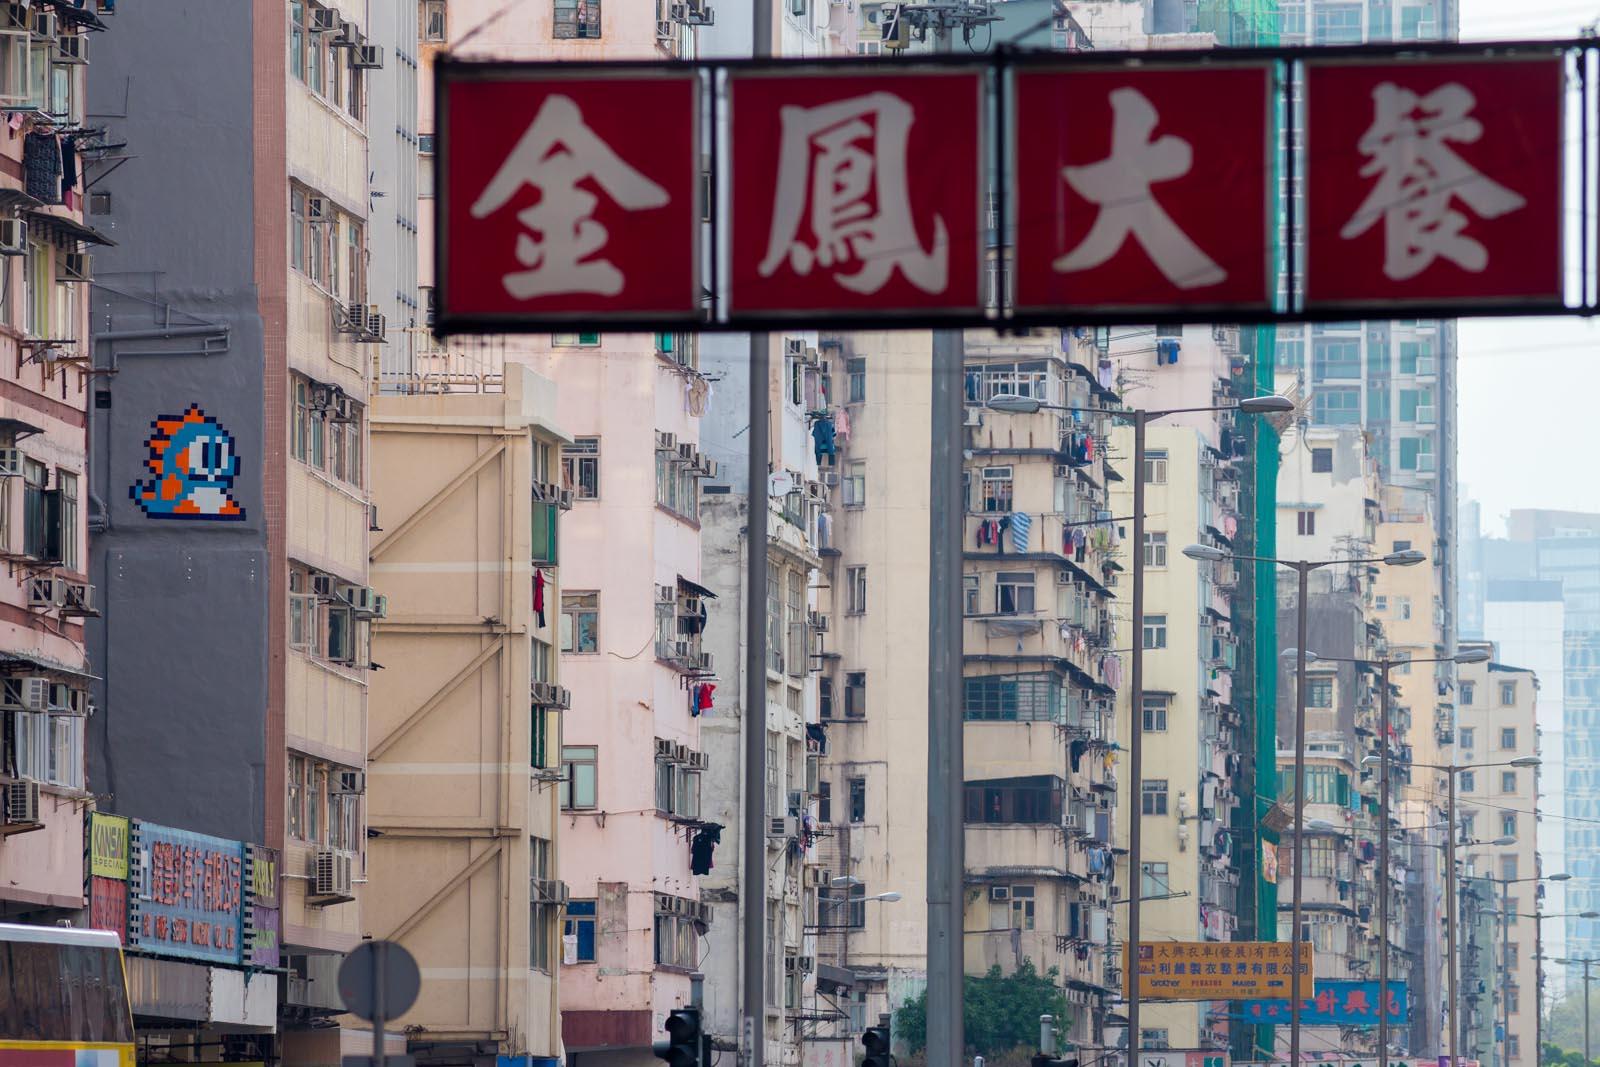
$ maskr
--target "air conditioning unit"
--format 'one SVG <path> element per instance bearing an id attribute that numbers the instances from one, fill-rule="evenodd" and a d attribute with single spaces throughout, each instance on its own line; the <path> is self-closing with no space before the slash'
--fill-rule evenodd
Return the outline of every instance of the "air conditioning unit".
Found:
<path id="1" fill-rule="evenodd" d="M 365 772 L 360 770 L 340 770 L 330 776 L 329 786 L 330 792 L 336 795 L 360 795 L 365 793 L 366 789 Z"/>
<path id="2" fill-rule="evenodd" d="M 319 597 L 333 598 L 336 581 L 331 575 L 315 574 L 311 576 L 312 592 Z"/>
<path id="3" fill-rule="evenodd" d="M 799 970 L 803 973 L 813 973 L 815 970 L 815 956 L 797 956 Z"/>
<path id="4" fill-rule="evenodd" d="M 1073 583 L 1073 577 L 1070 572 L 1062 571 L 1056 571 L 1056 584 L 1062 586 L 1071 586 Z"/>
<path id="5" fill-rule="evenodd" d="M 353 879 L 354 857 L 352 853 L 340 850 L 318 850 L 312 854 L 311 888 L 309 896 L 322 899 L 320 903 L 334 903 L 353 900 Z"/>
<path id="6" fill-rule="evenodd" d="M 56 608 L 61 605 L 65 595 L 65 582 L 50 576 L 30 576 L 27 581 L 29 608 L 35 610 L 43 609 L 48 610 Z"/>
<path id="7" fill-rule="evenodd" d="M 26 31 L 30 28 L 29 9 L 22 4 L 13 2 L 4 4 L 4 29 Z"/>
<path id="8" fill-rule="evenodd" d="M 820 360 L 818 349 L 811 347 L 803 348 L 801 355 L 802 362 L 813 366 L 819 364 Z"/>
<path id="9" fill-rule="evenodd" d="M 342 308 L 343 313 L 339 322 L 339 332 L 352 333 L 363 333 L 366 329 L 366 323 L 367 305 L 353 302 Z"/>
<path id="10" fill-rule="evenodd" d="M 335 396 L 333 407 L 333 420 L 337 422 L 346 423 L 354 422 L 356 417 L 356 405 L 353 397 L 341 392 Z"/>
<path id="11" fill-rule="evenodd" d="M 674 23 L 670 20 L 657 20 L 656 25 L 656 38 L 660 41 L 671 41 L 675 35 Z"/>
<path id="12" fill-rule="evenodd" d="M 19 448 L 0 448 L 0 477 L 12 477 L 21 476 L 23 472 L 24 454 Z"/>
<path id="13" fill-rule="evenodd" d="M 982 409 L 974 406 L 964 408 L 964 426 L 969 427 L 980 427 L 982 424 Z"/>
<path id="14" fill-rule="evenodd" d="M 828 471 L 824 471 L 819 474 L 821 484 L 827 487 L 837 487 L 839 484 L 839 476 L 836 472 Z"/>
<path id="15" fill-rule="evenodd" d="M 672 756 L 673 748 L 673 742 L 659 737 L 654 739 L 654 750 L 656 759 L 662 761 L 670 761 Z"/>
<path id="16" fill-rule="evenodd" d="M 40 813 L 40 786 L 38 782 L 26 779 L 7 781 L 0 789 L 0 797 L 3 801 L 3 809 L 0 813 L 0 825 L 13 826 L 34 826 L 42 824 Z"/>
<path id="17" fill-rule="evenodd" d="M 811 629 L 815 632 L 820 633 L 824 633 L 828 632 L 829 626 L 829 616 L 823 613 L 811 611 L 808 616 Z"/>
<path id="18" fill-rule="evenodd" d="M 34 10 L 31 15 L 30 24 L 30 31 L 35 37 L 45 39 L 52 39 L 56 37 L 58 32 L 57 17 L 53 12 Z"/>
<path id="19" fill-rule="evenodd" d="M 1055 477 L 1062 478 L 1070 478 L 1072 475 L 1072 468 L 1067 465 L 1055 465 L 1054 470 Z"/>
<path id="20" fill-rule="evenodd" d="M 384 64 L 382 46 L 368 44 L 353 48 L 351 52 L 351 67 L 358 69 L 381 69 Z"/>
<path id="21" fill-rule="evenodd" d="M 81 283 L 91 281 L 92 269 L 92 255 L 85 252 L 59 252 L 56 257 L 56 282 L 61 283 Z"/>
<path id="22" fill-rule="evenodd" d="M 94 608 L 94 587 L 91 583 L 67 581 L 65 587 L 61 607 L 63 616 L 76 616 L 81 617 L 96 616 L 100 613 Z"/>
<path id="23" fill-rule="evenodd" d="M 1004 902 L 1010 900 L 1010 887 L 1003 885 L 991 885 L 989 899 L 995 902 Z"/>
<path id="24" fill-rule="evenodd" d="M 558 504 L 559 508 L 570 510 L 573 504 L 574 494 L 572 490 L 562 489 L 560 493 Z"/>
<path id="25" fill-rule="evenodd" d="M 21 706 L 24 710 L 39 712 L 47 711 L 49 706 L 49 694 L 50 680 L 42 676 L 23 676 L 16 679 L 19 684 L 20 691 L 19 695 Z"/>
<path id="26" fill-rule="evenodd" d="M 359 615 L 370 617 L 376 614 L 376 605 L 377 595 L 371 587 L 347 586 L 342 588 L 341 592 L 346 594 L 344 598 L 351 608 Z"/>
<path id="27" fill-rule="evenodd" d="M 545 682 L 534 682 L 532 701 L 536 705 L 550 709 L 564 710 L 570 708 L 570 690 L 565 687 Z"/>
<path id="28" fill-rule="evenodd" d="M 706 753 L 698 751 L 688 751 L 687 766 L 692 770 L 698 770 L 703 771 L 707 766 L 707 757 Z"/>
<path id="29" fill-rule="evenodd" d="M 669 585 L 656 585 L 656 591 L 655 602 L 659 604 L 670 604 L 676 602 L 676 587 Z"/>
<path id="30" fill-rule="evenodd" d="M 688 5 L 685 3 L 675 3 L 668 6 L 670 21 L 681 23 L 687 21 L 688 15 Z"/>
<path id="31" fill-rule="evenodd" d="M 343 48 L 354 48 L 359 46 L 363 38 L 357 26 L 353 23 L 346 21 L 341 18 L 339 23 L 338 36 L 332 43 L 332 47 Z"/>
<path id="32" fill-rule="evenodd" d="M 378 595 L 374 597 L 372 616 L 375 619 L 386 619 L 388 616 L 388 609 L 387 597 L 384 595 Z"/>
<path id="33" fill-rule="evenodd" d="M 535 902 L 565 906 L 570 901 L 570 891 L 568 885 L 563 881 L 552 879 L 530 879 L 530 893 Z"/>
<path id="34" fill-rule="evenodd" d="M 1082 822 L 1079 813 L 1069 812 L 1064 815 L 1062 824 L 1065 829 L 1070 832 L 1075 832 L 1082 829 Z"/>
<path id="35" fill-rule="evenodd" d="M 767 836 L 770 840 L 787 840 L 798 836 L 798 820 L 792 816 L 769 817 Z"/>
<path id="36" fill-rule="evenodd" d="M 27 237 L 28 229 L 25 221 L 14 218 L 0 219 L 0 255 L 23 255 L 27 253 L 28 247 Z"/>
<path id="37" fill-rule="evenodd" d="M 806 801 L 806 796 L 804 792 L 797 790 L 791 790 L 787 792 L 788 809 L 792 812 L 799 812 L 804 810 Z"/>
<path id="38" fill-rule="evenodd" d="M 809 888 L 821 888 L 827 885 L 826 871 L 817 867 L 806 867 L 804 871 L 804 884 Z"/>
<path id="39" fill-rule="evenodd" d="M 689 761 L 689 750 L 687 745 L 679 743 L 674 743 L 672 753 L 672 762 L 679 764 L 687 764 Z"/>
<path id="40" fill-rule="evenodd" d="M 360 340 L 370 343 L 380 343 L 384 341 L 386 336 L 386 317 L 380 313 L 373 313 L 370 308 L 364 325 L 364 329 Z"/>
<path id="41" fill-rule="evenodd" d="M 57 62 L 67 64 L 83 64 L 88 62 L 87 35 L 81 33 L 57 37 L 57 50 L 55 58 Z"/>
<path id="42" fill-rule="evenodd" d="M 806 348 L 804 340 L 799 338 L 790 338 L 785 341 L 787 355 L 798 358 L 802 356 Z"/>
<path id="43" fill-rule="evenodd" d="M 714 658 L 712 652 L 700 652 L 692 657 L 690 664 L 691 668 L 696 671 L 709 673 L 714 671 Z"/>
<path id="44" fill-rule="evenodd" d="M 82 691 L 75 690 L 65 682 L 50 682 L 47 691 L 47 712 L 58 715 L 81 715 L 85 713 L 87 706 L 82 696 Z"/>
<path id="45" fill-rule="evenodd" d="M 340 17 L 336 9 L 312 6 L 308 13 L 310 15 L 309 26 L 312 33 L 326 33 L 336 31 L 340 24 Z"/>

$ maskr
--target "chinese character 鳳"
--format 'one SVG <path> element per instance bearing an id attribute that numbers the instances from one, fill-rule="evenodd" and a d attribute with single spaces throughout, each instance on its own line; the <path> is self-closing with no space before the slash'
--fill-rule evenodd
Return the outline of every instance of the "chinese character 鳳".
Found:
<path id="1" fill-rule="evenodd" d="M 608 240 L 608 230 L 592 216 L 599 199 L 578 184 L 590 179 L 618 205 L 629 212 L 664 207 L 670 199 L 667 191 L 628 164 L 586 125 L 577 104 L 569 97 L 557 94 L 547 97 L 529 126 L 469 211 L 474 218 L 484 219 L 506 205 L 525 184 L 539 191 L 539 201 L 515 215 L 526 231 L 517 235 L 515 251 L 518 262 L 527 269 L 503 275 L 502 282 L 509 295 L 522 300 L 557 294 L 581 293 L 614 296 L 622 291 L 626 278 L 613 263 L 597 256 Z"/>
<path id="2" fill-rule="evenodd" d="M 1073 191 L 1100 208 L 1088 233 L 1076 248 L 1054 261 L 1053 268 L 1060 273 L 1088 270 L 1101 266 L 1115 256 L 1130 237 L 1137 241 L 1166 279 L 1182 290 L 1219 284 L 1228 273 L 1206 255 L 1162 208 L 1151 191 L 1152 185 L 1188 175 L 1194 160 L 1190 143 L 1170 133 L 1154 140 L 1150 138 L 1160 118 L 1153 104 L 1138 91 L 1127 86 L 1110 92 L 1113 115 L 1111 156 L 1089 165 L 1063 167 L 1063 176 Z"/>
<path id="3" fill-rule="evenodd" d="M 1473 144 L 1482 139 L 1483 124 L 1469 116 L 1476 102 L 1473 92 L 1458 83 L 1445 84 L 1423 97 L 1386 81 L 1373 88 L 1374 120 L 1357 145 L 1368 159 L 1359 172 L 1362 177 L 1379 177 L 1361 205 L 1340 230 L 1341 238 L 1356 239 L 1382 219 L 1385 248 L 1383 274 L 1397 282 L 1415 277 L 1441 256 L 1468 272 L 1481 272 L 1488 266 L 1488 252 L 1481 243 L 1463 234 L 1469 218 L 1451 206 L 1456 198 L 1483 219 L 1494 219 L 1526 206 L 1524 197 L 1482 175 L 1459 156 L 1450 143 Z"/>
<path id="4" fill-rule="evenodd" d="M 801 277 L 817 268 L 830 271 L 836 283 L 856 293 L 869 294 L 880 291 L 897 268 L 910 283 L 928 294 L 942 293 L 947 286 L 948 234 L 943 217 L 934 215 L 932 244 L 925 250 L 916 232 L 909 199 L 908 140 L 915 117 L 913 106 L 890 92 L 876 92 L 811 108 L 788 106 L 780 108 L 781 134 L 778 183 L 766 252 L 757 269 L 761 277 L 771 277 L 785 261 Z"/>

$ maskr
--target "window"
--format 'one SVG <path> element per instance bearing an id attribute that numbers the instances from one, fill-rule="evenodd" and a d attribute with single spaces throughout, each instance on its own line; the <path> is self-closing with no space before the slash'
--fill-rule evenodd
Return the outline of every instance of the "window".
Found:
<path id="1" fill-rule="evenodd" d="M 865 462 L 855 461 L 847 464 L 843 480 L 843 504 L 848 507 L 864 507 L 867 503 L 865 497 Z"/>
<path id="2" fill-rule="evenodd" d="M 848 672 L 846 676 L 845 693 L 845 717 L 851 719 L 861 719 L 865 717 L 866 703 L 866 672 Z"/>
<path id="3" fill-rule="evenodd" d="M 30 240 L 24 268 L 24 331 L 34 337 L 49 337 L 49 298 L 53 282 L 50 276 L 50 253 L 47 245 Z"/>
<path id="4" fill-rule="evenodd" d="M 1154 695 L 1146 693 L 1142 698 L 1142 729 L 1146 732 L 1163 732 L 1167 731 L 1168 711 L 1168 698 L 1164 695 Z"/>
<path id="5" fill-rule="evenodd" d="M 595 941 L 597 910 L 597 900 L 570 900 L 566 906 L 563 930 L 564 953 L 563 962 L 568 964 L 595 963 Z"/>
<path id="6" fill-rule="evenodd" d="M 1515 770 L 1510 770 L 1501 772 L 1501 793 L 1515 793 L 1518 791 L 1517 776 Z"/>
<path id="7" fill-rule="evenodd" d="M 1520 1037 L 1514 1033 L 1506 1036 L 1508 1059 L 1520 1059 Z M 1512 989 L 1507 992 L 1507 1002 L 1508 1010 L 1512 1012 L 1520 1012 L 1520 1007 L 1517 990 Z"/>
<path id="8" fill-rule="evenodd" d="M 1333 700 L 1334 690 L 1334 678 L 1330 676 L 1312 676 L 1307 678 L 1306 684 L 1307 694 L 1306 702 L 1308 707 L 1317 708 L 1332 708 L 1334 704 Z"/>
<path id="9" fill-rule="evenodd" d="M 692 970 L 698 965 L 698 933 L 695 922 L 690 915 L 685 914 L 687 901 L 657 893 L 654 921 L 654 954 L 656 964 Z"/>
<path id="10" fill-rule="evenodd" d="M 552 347 L 596 347 L 600 345 L 601 335 L 597 333 L 557 333 L 552 335 Z"/>
<path id="11" fill-rule="evenodd" d="M 1312 510 L 1299 510 L 1297 514 L 1297 533 L 1301 536 L 1311 536 L 1315 534 L 1315 527 L 1316 513 Z"/>
<path id="12" fill-rule="evenodd" d="M 1516 749 L 1517 733 L 1515 728 L 1502 728 L 1500 736 L 1500 749 Z"/>
<path id="13" fill-rule="evenodd" d="M 538 705 L 531 707 L 530 722 L 530 766 L 534 769 L 545 769 L 550 767 L 551 712 L 546 708 Z"/>
<path id="14" fill-rule="evenodd" d="M 297 80 L 304 81 L 306 76 L 305 65 L 305 48 L 307 33 L 305 25 L 305 0 L 290 0 L 290 68 L 293 75 Z"/>
<path id="15" fill-rule="evenodd" d="M 18 711 L 9 716 L 8 742 L 11 767 L 6 768 L 24 777 L 73 789 L 84 788 L 83 725 L 85 721 L 82 716 L 24 712 Z"/>
<path id="16" fill-rule="evenodd" d="M 563 446 L 561 451 L 563 470 L 564 487 L 573 491 L 575 499 L 595 500 L 599 497 L 600 443 L 599 437 L 579 437 L 573 443 Z"/>
<path id="17" fill-rule="evenodd" d="M 846 582 L 847 592 L 847 613 L 857 614 L 866 612 L 867 596 L 867 579 L 865 566 L 853 566 L 847 568 Z"/>
<path id="18" fill-rule="evenodd" d="M 1144 537 L 1144 565 L 1149 568 L 1165 568 L 1167 564 L 1167 534 L 1163 532 L 1145 532 Z"/>
<path id="19" fill-rule="evenodd" d="M 306 757 L 290 755 L 287 762 L 288 801 L 287 826 L 288 835 L 293 838 L 304 839 L 305 815 L 305 791 Z"/>
<path id="20" fill-rule="evenodd" d="M 966 783 L 964 822 L 974 824 L 1005 824 L 1060 825 L 1063 811 L 1061 780 L 1048 775 L 1023 778 L 973 782 Z"/>
<path id="21" fill-rule="evenodd" d="M 597 746 L 562 746 L 563 777 L 559 791 L 560 808 L 567 810 L 593 809 L 597 807 Z"/>
<path id="22" fill-rule="evenodd" d="M 560 642 L 561 651 L 570 653 L 589 654 L 598 652 L 598 592 L 582 592 L 562 595 Z"/>
<path id="23" fill-rule="evenodd" d="M 1013 478 L 1013 468 L 1009 466 L 982 467 L 981 476 L 982 511 L 987 512 L 1008 512 L 1012 511 L 1014 485 Z"/>
<path id="24" fill-rule="evenodd" d="M 1460 685 L 1460 704 L 1464 706 L 1470 706 L 1474 703 L 1475 689 L 1475 683 L 1464 681 Z M 1470 735 L 1470 727 L 1466 732 Z"/>
<path id="25" fill-rule="evenodd" d="M 78 476 L 58 468 L 57 475 L 57 491 L 59 498 L 59 529 L 60 549 L 59 556 L 62 566 L 69 571 L 76 571 L 79 565 L 78 508 Z"/>
<path id="26" fill-rule="evenodd" d="M 1148 450 L 1145 454 L 1144 476 L 1147 484 L 1166 484 L 1168 472 L 1168 452 L 1164 450 Z"/>
<path id="27" fill-rule="evenodd" d="M 1412 608 L 1411 599 L 1407 596 L 1395 596 L 1393 599 L 1393 604 L 1396 617 L 1402 621 L 1411 619 L 1412 615 Z"/>
<path id="28" fill-rule="evenodd" d="M 1461 792 L 1469 793 L 1474 791 L 1475 787 L 1475 773 L 1471 771 L 1462 771 L 1459 776 L 1459 784 Z"/>
<path id="29" fill-rule="evenodd" d="M 554 14 L 553 37 L 557 39 L 598 39 L 602 36 L 601 0 L 554 0 Z"/>
<path id="30" fill-rule="evenodd" d="M 1170 1047 L 1169 1028 L 1140 1028 L 1140 1047 L 1146 1049 L 1165 1049 Z"/>
<path id="31" fill-rule="evenodd" d="M 1290 340 L 1280 339 L 1276 341 L 1275 352 L 1275 363 L 1277 368 L 1291 370 L 1301 370 L 1304 366 L 1305 343 L 1303 339 Z"/>
<path id="32" fill-rule="evenodd" d="M 306 798 L 306 838 L 307 842 L 320 843 L 324 841 L 322 816 L 323 812 L 325 775 L 319 765 L 308 759 L 304 764 L 305 773 L 304 782 L 304 791 Z"/>
<path id="33" fill-rule="evenodd" d="M 1500 877 L 1505 880 L 1516 880 L 1518 876 L 1518 857 L 1514 855 L 1501 855 L 1500 860 Z M 1514 911 L 1508 918 L 1514 923 L 1515 919 Z"/>
<path id="34" fill-rule="evenodd" d="M 1141 862 L 1140 894 L 1141 900 L 1168 895 L 1170 891 L 1169 865 L 1165 862 Z"/>
<path id="35" fill-rule="evenodd" d="M 1035 599 L 1034 576 L 1033 572 L 998 572 L 996 587 L 996 610 L 998 614 L 1032 614 L 1035 609 Z"/>
<path id="36" fill-rule="evenodd" d="M 980 607 L 980 579 L 978 575 L 963 575 L 963 610 L 965 615 L 975 615 L 979 613 Z"/>
<path id="37" fill-rule="evenodd" d="M 1147 815 L 1166 815 L 1168 811 L 1168 780 L 1145 779 L 1142 784 L 1141 795 L 1141 813 Z"/>
<path id="38" fill-rule="evenodd" d="M 318 613 L 319 599 L 315 594 L 304 591 L 308 576 L 302 570 L 291 571 L 290 578 L 289 640 L 291 648 L 310 653 L 317 652 L 316 643 L 318 632 Z"/>
<path id="39" fill-rule="evenodd" d="M 866 795 L 866 779 L 857 777 L 848 779 L 848 804 L 849 822 L 859 824 L 865 822 Z"/>
<path id="40" fill-rule="evenodd" d="M 1312 472 L 1317 473 L 1331 473 L 1333 469 L 1333 448 L 1313 448 L 1311 452 L 1312 460 Z"/>
<path id="41" fill-rule="evenodd" d="M 446 0 L 423 0 L 420 22 L 423 40 L 430 42 L 443 42 L 448 40 L 446 12 Z"/>
<path id="42" fill-rule="evenodd" d="M 1062 682 L 1058 675 L 1047 673 L 1029 674 L 969 676 L 964 679 L 964 718 L 969 721 L 1024 721 L 1063 722 L 1064 699 Z"/>
<path id="43" fill-rule="evenodd" d="M 861 403 L 865 402 L 866 384 L 866 360 L 862 358 L 851 358 L 846 362 L 847 372 L 847 403 Z"/>
<path id="44" fill-rule="evenodd" d="M 1167 647 L 1167 617 L 1163 615 L 1146 615 L 1143 619 L 1143 648 L 1148 649 L 1163 649 Z"/>
<path id="45" fill-rule="evenodd" d="M 1320 382 L 1335 379 L 1359 379 L 1361 375 L 1360 358 L 1360 341 L 1353 339 L 1316 339 L 1313 345 L 1313 381 Z"/>
<path id="46" fill-rule="evenodd" d="M 1431 471 L 1435 469 L 1433 454 L 1433 442 L 1432 438 L 1401 437 L 1399 441 L 1399 466 L 1406 470 Z"/>
<path id="47" fill-rule="evenodd" d="M 56 535 L 57 529 L 52 512 L 58 507 L 59 501 L 46 489 L 49 468 L 37 460 L 27 457 L 24 461 L 23 490 L 24 502 L 24 554 L 37 560 L 52 561 L 58 558 L 59 543 Z"/>
<path id="48" fill-rule="evenodd" d="M 358 796 L 347 793 L 337 793 L 330 790 L 327 800 L 328 810 L 327 818 L 329 835 L 329 844 L 331 848 L 354 852 L 359 850 Z M 330 776 L 338 774 L 338 769 L 329 771 Z"/>
<path id="49" fill-rule="evenodd" d="M 1035 887 L 1026 885 L 1009 886 L 1009 918 L 1010 928 L 1017 930 L 1033 930 L 1036 926 L 1035 903 Z"/>
<path id="50" fill-rule="evenodd" d="M 1501 682 L 1499 686 L 1499 701 L 1502 706 L 1514 706 L 1517 701 L 1517 682 Z"/>
<path id="51" fill-rule="evenodd" d="M 658 753 L 655 766 L 655 807 L 658 812 L 674 817 L 690 819 L 697 818 L 699 813 L 700 771 Z"/>
<path id="52" fill-rule="evenodd" d="M 355 659 L 355 645 L 353 629 L 353 617 L 351 611 L 347 608 L 329 605 L 324 614 L 326 619 L 326 658 L 330 661 L 340 663 L 353 663 Z"/>
<path id="53" fill-rule="evenodd" d="M 1516 813 L 1510 812 L 1502 812 L 1500 819 L 1500 836 L 1513 837 L 1517 836 L 1517 817 Z"/>
<path id="54" fill-rule="evenodd" d="M 831 823 L 831 783 L 826 781 L 818 781 L 818 821 L 824 824 Z"/>
<path id="55" fill-rule="evenodd" d="M 1461 748 L 1470 750 L 1473 746 L 1474 742 L 1474 728 L 1470 727 L 1463 727 L 1458 729 L 1458 742 Z"/>
<path id="56" fill-rule="evenodd" d="M 1313 27 L 1315 44 L 1358 44 L 1362 38 L 1362 9 L 1359 3 L 1345 4 L 1325 4 L 1315 9 Z"/>
<path id="57" fill-rule="evenodd" d="M 1359 387 L 1348 388 L 1338 387 L 1317 390 L 1313 396 L 1313 420 L 1316 424 L 1325 425 L 1357 424 L 1360 420 L 1361 391 Z"/>
<path id="58" fill-rule="evenodd" d="M 1432 344 L 1429 340 L 1418 342 L 1401 342 L 1399 346 L 1399 373 L 1406 374 L 1432 373 Z"/>
<path id="59" fill-rule="evenodd" d="M 701 472 L 694 457 L 682 455 L 679 451 L 657 447 L 655 454 L 656 500 L 659 505 L 674 514 L 693 522 L 698 522 L 698 503 Z"/>
<path id="60" fill-rule="evenodd" d="M 829 677 L 821 677 L 818 683 L 818 699 L 819 719 L 830 720 L 834 718 L 834 680 Z"/>

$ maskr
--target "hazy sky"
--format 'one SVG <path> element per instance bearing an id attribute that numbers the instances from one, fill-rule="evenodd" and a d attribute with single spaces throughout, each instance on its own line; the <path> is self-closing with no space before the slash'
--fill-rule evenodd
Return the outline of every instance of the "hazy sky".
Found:
<path id="1" fill-rule="evenodd" d="M 1473 319 L 1460 322 L 1460 480 L 1466 491 L 1482 503 L 1485 529 L 1501 532 L 1505 513 L 1515 507 L 1546 507 L 1600 511 L 1600 337 L 1600 324 L 1571 319 Z M 1600 0 L 1461 0 L 1461 32 L 1464 39 L 1552 37 L 1576 36 L 1579 28 L 1600 18 Z"/>

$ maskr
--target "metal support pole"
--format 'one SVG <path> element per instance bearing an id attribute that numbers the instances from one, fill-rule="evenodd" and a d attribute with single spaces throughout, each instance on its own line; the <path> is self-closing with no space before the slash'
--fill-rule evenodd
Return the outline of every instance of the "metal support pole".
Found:
<path id="1" fill-rule="evenodd" d="M 1534 1030 L 1536 1055 L 1535 1064 L 1539 1063 L 1542 1056 L 1542 1024 L 1544 975 L 1542 945 L 1542 928 L 1543 916 L 1535 918 L 1535 930 L 1536 942 L 1535 951 L 1536 1009 L 1534 1017 Z M 1537 796 L 1537 786 L 1535 786 L 1535 796 Z M 1535 913 L 1539 909 L 1535 903 Z"/>
<path id="2" fill-rule="evenodd" d="M 1502 927 L 1501 980 L 1502 1042 L 1502 1064 L 1506 1067 L 1510 1065 L 1510 1028 L 1508 996 L 1511 982 L 1510 975 L 1509 938 L 1510 930 L 1510 879 L 1502 879 L 1501 923 Z"/>
<path id="3" fill-rule="evenodd" d="M 963 1067 L 965 1062 L 963 929 L 964 823 L 964 741 L 961 698 L 963 669 L 962 612 L 963 538 L 965 503 L 961 493 L 964 445 L 964 334 L 957 328 L 932 331 L 928 742 L 927 857 L 927 1067 Z M 946 53 L 952 50 L 952 27 L 942 13 L 935 14 L 936 52 Z"/>
<path id="4" fill-rule="evenodd" d="M 1147 411 L 1135 410 L 1132 414 L 1133 437 L 1132 564 L 1130 616 L 1131 635 L 1129 685 L 1130 699 L 1129 769 L 1123 802 L 1129 805 L 1128 924 L 1123 978 L 1127 992 L 1128 1052 L 1127 1067 L 1139 1067 L 1140 1025 L 1139 955 L 1141 931 L 1142 864 L 1142 762 L 1143 630 L 1144 588 L 1145 480 L 1144 476 Z"/>
<path id="5" fill-rule="evenodd" d="M 1584 972 L 1584 1055 L 1586 1067 L 1594 1062 L 1591 1050 L 1590 1029 L 1590 967 L 1592 960 L 1587 958 L 1583 960 Z"/>
<path id="6" fill-rule="evenodd" d="M 1456 767 L 1448 767 L 1446 869 L 1447 1003 L 1449 1032 L 1447 1044 L 1450 1067 L 1458 1067 L 1459 1012 L 1457 942 L 1457 908 L 1458 886 L 1455 851 L 1457 819 L 1456 808 Z"/>
<path id="7" fill-rule="evenodd" d="M 766 906 L 766 743 L 767 723 L 766 692 L 768 560 L 770 397 L 769 334 L 752 332 L 749 337 L 749 367 L 747 488 L 746 633 L 743 723 L 744 731 L 744 791 L 740 885 L 741 923 L 741 1040 L 744 1067 L 762 1067 L 764 1060 L 767 963 L 765 956 Z M 752 55 L 760 59 L 771 55 L 772 15 L 770 0 L 752 0 Z"/>
<path id="8" fill-rule="evenodd" d="M 1311 564 L 1302 561 L 1294 564 L 1298 577 L 1297 626 L 1297 666 L 1294 745 L 1294 852 L 1292 873 L 1291 1000 L 1290 1065 L 1298 1067 L 1300 1059 L 1302 988 L 1302 968 L 1301 964 L 1304 848 L 1303 844 L 1305 797 L 1305 753 L 1307 693 L 1308 587 Z"/>
<path id="9" fill-rule="evenodd" d="M 1389 851 L 1390 829 L 1390 673 L 1394 661 L 1380 661 L 1380 702 L 1379 849 L 1378 853 L 1380 949 L 1379 976 L 1378 1067 L 1388 1067 L 1388 1039 L 1390 900 L 1390 874 Z"/>

